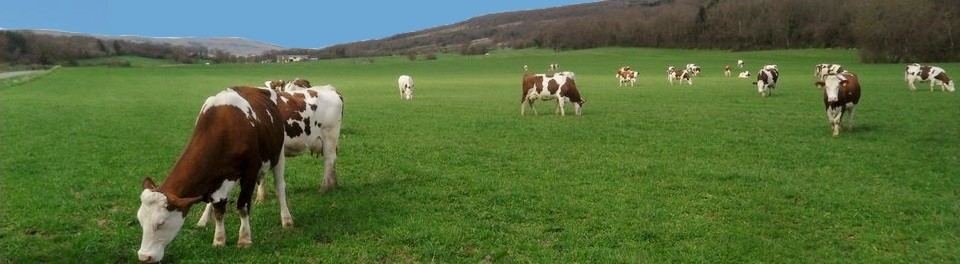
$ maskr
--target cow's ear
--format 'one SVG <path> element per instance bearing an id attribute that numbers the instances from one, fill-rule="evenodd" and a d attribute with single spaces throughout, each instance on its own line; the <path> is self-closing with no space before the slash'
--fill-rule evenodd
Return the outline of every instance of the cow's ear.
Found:
<path id="1" fill-rule="evenodd" d="M 817 81 L 816 83 L 815 81 L 815 85 L 819 88 L 823 88 L 825 86 L 825 82 L 821 81 Z"/>
<path id="2" fill-rule="evenodd" d="M 156 185 L 153 180 L 149 177 L 145 177 L 142 183 L 142 187 L 145 189 L 147 189 L 151 190 L 156 189 Z"/>

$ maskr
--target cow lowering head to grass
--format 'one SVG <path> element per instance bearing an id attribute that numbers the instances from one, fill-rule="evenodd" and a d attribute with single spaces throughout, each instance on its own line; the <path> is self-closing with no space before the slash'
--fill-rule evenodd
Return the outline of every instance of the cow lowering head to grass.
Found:
<path id="1" fill-rule="evenodd" d="M 568 102 L 574 105 L 576 115 L 581 115 L 583 105 L 585 102 L 577 89 L 574 78 L 564 75 L 528 74 L 523 76 L 522 87 L 521 110 L 521 116 L 525 116 L 525 109 L 528 104 L 537 116 L 537 112 L 533 104 L 538 100 L 558 100 L 555 113 L 562 116 L 565 115 L 564 104 Z"/>
<path id="2" fill-rule="evenodd" d="M 930 82 L 930 91 L 933 91 L 935 85 L 941 85 L 941 91 L 946 91 L 955 92 L 955 85 L 953 81 L 942 68 L 934 66 L 922 66 L 919 64 L 906 65 L 904 78 L 908 85 L 911 91 L 916 91 L 915 82 Z"/>
<path id="3" fill-rule="evenodd" d="M 817 87 L 823 88 L 823 100 L 825 107 L 827 116 L 832 128 L 832 136 L 838 137 L 841 129 L 841 121 L 845 114 L 848 114 L 848 129 L 853 129 L 854 108 L 859 102 L 861 90 L 857 75 L 852 72 L 847 71 L 840 74 L 831 74 L 824 76 L 824 80 L 816 82 Z"/>
<path id="4" fill-rule="evenodd" d="M 750 75 L 749 71 L 744 71 L 740 73 L 739 72 L 738 78 L 749 78 L 750 76 Z"/>
<path id="5" fill-rule="evenodd" d="M 701 67 L 695 64 L 691 63 L 686 65 L 686 70 L 694 76 L 700 76 L 701 72 Z"/>
<path id="6" fill-rule="evenodd" d="M 274 172 L 279 199 L 282 224 L 286 227 L 293 223 L 287 207 L 283 178 L 284 157 L 282 152 L 284 127 L 276 103 L 278 99 L 277 93 L 271 90 L 248 87 L 234 87 L 208 98 L 203 105 L 197 118 L 194 131 L 189 142 L 163 183 L 157 186 L 151 178 L 145 178 L 142 185 L 143 190 L 140 196 L 141 205 L 136 215 L 143 230 L 141 246 L 138 252 L 138 259 L 142 262 L 158 262 L 163 259 L 165 248 L 178 233 L 191 206 L 200 201 L 214 204 L 216 227 L 213 242 L 213 246 L 224 246 L 226 239 L 223 220 L 228 196 L 232 188 L 239 183 L 241 190 L 236 201 L 240 216 L 240 230 L 237 245 L 242 248 L 252 244 L 249 215 L 251 207 L 251 197 L 257 181 L 268 169 Z"/>

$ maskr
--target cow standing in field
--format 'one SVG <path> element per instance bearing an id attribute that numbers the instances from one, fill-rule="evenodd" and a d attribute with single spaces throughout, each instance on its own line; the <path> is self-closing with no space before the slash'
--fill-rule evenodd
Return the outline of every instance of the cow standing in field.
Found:
<path id="1" fill-rule="evenodd" d="M 339 146 L 339 137 L 342 124 L 342 116 L 343 104 L 342 95 L 332 86 L 326 85 L 296 89 L 295 91 L 278 93 L 279 99 L 277 103 L 284 126 L 284 157 L 291 157 L 299 156 L 308 153 L 318 156 L 322 155 L 324 159 L 324 170 L 320 193 L 325 193 L 337 186 L 336 171 L 336 162 Z M 265 199 L 266 191 L 262 177 L 258 182 L 256 192 L 256 203 L 262 203 Z M 198 221 L 197 226 L 206 226 L 213 208 L 208 204 L 203 214 Z M 308 85 L 309 81 L 303 80 L 299 85 Z"/>
<path id="2" fill-rule="evenodd" d="M 763 97 L 767 96 L 768 94 L 772 94 L 772 90 L 776 87 L 779 75 L 779 71 L 775 65 L 767 65 L 758 72 L 757 77 L 757 81 L 752 83 L 757 85 L 758 93 Z"/>
<path id="3" fill-rule="evenodd" d="M 240 216 L 238 246 L 244 247 L 252 245 L 249 216 L 251 207 L 251 197 L 257 181 L 269 170 L 273 170 L 279 199 L 282 225 L 287 228 L 294 223 L 287 207 L 283 174 L 285 159 L 283 153 L 284 122 L 278 118 L 281 112 L 277 107 L 278 94 L 272 90 L 249 87 L 234 87 L 207 98 L 197 118 L 194 131 L 189 142 L 162 185 L 157 186 L 151 178 L 145 178 L 142 185 L 143 191 L 140 196 L 141 204 L 137 216 L 143 231 L 141 246 L 137 253 L 140 262 L 158 262 L 163 259 L 165 248 L 179 232 L 190 208 L 195 203 L 203 201 L 213 205 L 216 223 L 213 246 L 223 246 L 226 240 L 224 222 L 227 200 L 230 191 L 238 182 L 241 189 L 236 203 Z"/>
<path id="4" fill-rule="evenodd" d="M 723 71 L 725 76 L 729 76 L 728 77 L 732 75 L 732 70 L 730 66 L 729 65 L 725 65 Z"/>
<path id="5" fill-rule="evenodd" d="M 401 75 L 398 79 L 398 86 L 400 91 L 400 95 L 402 99 L 409 100 L 413 98 L 414 86 L 414 82 L 411 76 L 405 75 Z"/>
<path id="6" fill-rule="evenodd" d="M 831 124 L 832 130 L 832 136 L 838 137 L 841 129 L 841 121 L 844 115 L 848 113 L 848 129 L 853 129 L 854 108 L 859 101 L 861 90 L 858 78 L 853 72 L 846 71 L 840 74 L 832 74 L 824 76 L 824 80 L 816 82 L 817 87 L 824 89 L 823 100 L 826 110 L 827 117 Z"/>
<path id="7" fill-rule="evenodd" d="M 616 77 L 618 78 L 620 86 L 625 86 L 628 82 L 631 86 L 635 86 L 637 76 L 637 72 L 631 69 L 627 66 L 619 68 Z"/>
<path id="8" fill-rule="evenodd" d="M 582 107 L 585 102 L 577 89 L 574 79 L 564 75 L 527 74 L 523 76 L 522 87 L 521 110 L 521 116 L 525 116 L 525 109 L 528 104 L 533 110 L 536 116 L 537 112 L 533 104 L 538 100 L 558 100 L 555 113 L 563 116 L 565 115 L 564 104 L 568 102 L 572 103 L 575 108 L 575 115 L 582 115 Z"/>
<path id="9" fill-rule="evenodd" d="M 744 71 L 740 73 L 739 72 L 738 78 L 749 78 L 750 74 L 749 71 Z"/>
<path id="10" fill-rule="evenodd" d="M 737 61 L 737 66 L 742 69 L 744 65 L 744 61 L 742 59 Z"/>
<path id="11" fill-rule="evenodd" d="M 919 64 L 912 64 L 905 67 L 905 73 L 904 78 L 908 85 L 911 91 L 917 91 L 914 82 L 930 82 L 930 90 L 933 91 L 935 85 L 941 85 L 941 91 L 947 90 L 946 91 L 954 92 L 955 88 L 954 81 L 950 79 L 946 73 L 942 68 L 933 66 L 922 66 Z"/>
<path id="12" fill-rule="evenodd" d="M 671 85 L 673 85 L 676 79 L 681 85 L 685 81 L 690 85 L 692 85 L 692 75 L 690 71 L 686 70 L 675 69 L 670 70 L 671 66 L 668 70 L 667 78 Z"/>
<path id="13" fill-rule="evenodd" d="M 814 68 L 814 76 L 818 77 L 820 81 L 823 81 L 824 76 L 832 74 L 839 74 L 846 71 L 841 65 L 837 64 L 817 64 Z"/>

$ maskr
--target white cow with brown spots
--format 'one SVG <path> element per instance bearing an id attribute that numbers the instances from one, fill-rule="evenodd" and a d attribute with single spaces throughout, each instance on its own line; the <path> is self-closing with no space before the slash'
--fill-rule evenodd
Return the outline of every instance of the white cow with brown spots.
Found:
<path id="1" fill-rule="evenodd" d="M 569 102 L 574 105 L 576 115 L 582 115 L 582 107 L 585 102 L 577 89 L 574 79 L 564 75 L 528 74 L 523 76 L 522 86 L 521 109 L 521 116 L 525 116 L 525 109 L 527 105 L 531 106 L 536 116 L 537 112 L 533 104 L 538 100 L 558 100 L 555 113 L 562 116 L 565 115 L 564 105 Z"/>
<path id="2" fill-rule="evenodd" d="M 933 91 L 935 85 L 941 85 L 941 91 L 946 91 L 955 92 L 955 85 L 953 81 L 942 68 L 934 66 L 922 66 L 919 64 L 912 64 L 905 67 L 905 74 L 904 78 L 908 85 L 911 91 L 917 91 L 914 82 L 930 82 L 930 90 Z"/>

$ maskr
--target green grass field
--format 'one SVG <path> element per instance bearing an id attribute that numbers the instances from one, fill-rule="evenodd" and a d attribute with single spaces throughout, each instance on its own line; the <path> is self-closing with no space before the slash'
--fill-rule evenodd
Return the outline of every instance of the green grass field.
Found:
<path id="1" fill-rule="evenodd" d="M 204 99 L 232 85 L 260 85 L 268 79 L 303 77 L 315 84 L 336 85 L 346 100 L 338 164 L 340 188 L 323 196 L 317 192 L 322 174 L 322 160 L 306 156 L 289 159 L 286 175 L 290 207 L 296 223 L 293 229 L 281 229 L 275 195 L 252 209 L 253 248 L 235 248 L 239 220 L 233 203 L 227 213 L 227 248 L 212 248 L 213 227 L 193 228 L 203 206 L 195 206 L 163 260 L 173 263 L 478 263 L 664 263 L 960 263 L 960 94 L 921 89 L 912 93 L 905 87 L 902 64 L 860 64 L 855 50 L 804 50 L 741 52 L 616 48 L 605 48 L 558 53 L 542 50 L 500 51 L 487 56 L 465 57 L 441 54 L 436 61 L 410 61 L 404 56 L 366 60 L 350 59 L 291 64 L 195 65 L 177 67 L 65 68 L 31 83 L 0 89 L 0 263 L 134 263 L 142 232 L 136 218 L 142 179 L 149 175 L 161 181 L 185 145 Z M 576 73 L 578 87 L 587 102 L 582 116 L 553 116 L 551 102 L 537 102 L 538 116 L 519 117 L 520 85 L 523 64 L 542 72 L 550 62 Z M 864 89 L 854 129 L 833 139 L 812 71 L 814 63 L 836 62 L 859 74 Z M 733 65 L 742 58 L 753 75 L 762 64 L 778 64 L 783 74 L 773 97 L 760 98 L 750 80 L 721 76 L 722 65 Z M 705 73 L 690 85 L 668 85 L 664 68 L 692 62 L 702 65 Z M 413 75 L 417 85 L 414 101 L 400 101 L 395 81 L 400 74 Z M 636 87 L 618 87 L 614 71 L 624 64 L 640 71 Z M 960 63 L 936 64 L 960 77 Z"/>

